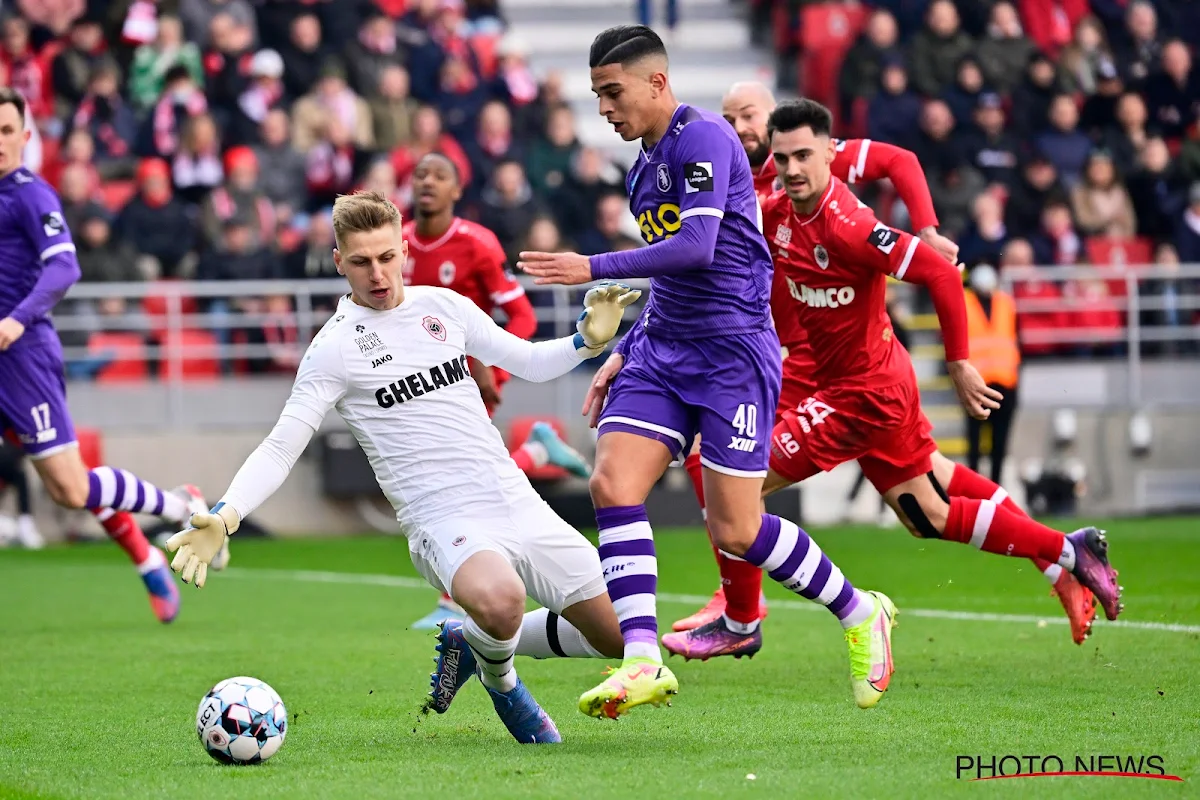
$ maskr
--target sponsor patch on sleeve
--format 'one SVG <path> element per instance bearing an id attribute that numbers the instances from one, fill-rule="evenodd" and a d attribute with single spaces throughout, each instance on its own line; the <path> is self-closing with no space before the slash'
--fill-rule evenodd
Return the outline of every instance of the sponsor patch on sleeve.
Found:
<path id="1" fill-rule="evenodd" d="M 706 161 L 702 162 L 689 162 L 684 165 L 685 193 L 689 194 L 714 191 L 714 174 L 712 162 Z"/>

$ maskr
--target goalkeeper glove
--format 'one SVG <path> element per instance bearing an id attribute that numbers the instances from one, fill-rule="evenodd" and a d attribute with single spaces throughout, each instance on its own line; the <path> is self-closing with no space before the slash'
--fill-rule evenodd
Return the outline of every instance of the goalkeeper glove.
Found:
<path id="1" fill-rule="evenodd" d="M 196 513 L 191 516 L 188 528 L 173 535 L 164 544 L 168 552 L 177 552 L 171 563 L 171 569 L 180 574 L 185 583 L 195 582 L 196 588 L 202 588 L 205 583 L 208 566 L 221 550 L 228 536 L 236 531 L 240 524 L 240 517 L 234 509 L 220 501 L 210 512 Z"/>
<path id="2" fill-rule="evenodd" d="M 584 299 L 585 308 L 577 320 L 575 340 L 576 350 L 586 351 L 586 357 L 598 356 L 617 334 L 625 308 L 640 297 L 641 292 L 621 283 L 603 282 L 588 290 Z"/>

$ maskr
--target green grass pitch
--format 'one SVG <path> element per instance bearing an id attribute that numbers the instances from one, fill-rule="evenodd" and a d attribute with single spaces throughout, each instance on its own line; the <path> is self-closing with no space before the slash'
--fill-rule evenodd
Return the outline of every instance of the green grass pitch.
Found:
<path id="1" fill-rule="evenodd" d="M 900 531 L 842 527 L 813 533 L 858 587 L 887 590 L 901 609 L 894 642 L 897 670 L 889 693 L 875 710 L 861 711 L 852 704 L 842 631 L 825 612 L 808 610 L 772 583 L 764 652 L 752 660 L 673 663 L 682 688 L 673 708 L 639 709 L 618 722 L 590 720 L 574 709 L 577 695 L 600 680 L 601 661 L 517 661 L 523 678 L 557 722 L 566 742 L 555 749 L 516 745 L 495 718 L 484 692 L 472 681 L 446 716 L 419 716 L 431 665 L 432 637 L 405 629 L 435 600 L 432 590 L 419 587 L 402 538 L 235 542 L 232 570 L 211 576 L 205 591 L 184 587 L 184 610 L 171 627 L 154 622 L 138 581 L 116 547 L 93 546 L 32 552 L 0 551 L 0 798 L 396 797 L 451 798 L 561 797 L 565 798 L 784 797 L 832 798 L 1039 797 L 1200 797 L 1200 699 L 1191 681 L 1200 665 L 1200 533 L 1196 519 L 1114 520 L 1109 526 L 1112 551 L 1126 594 L 1128 627 L 1097 623 L 1095 636 L 1081 648 L 1071 643 L 1056 600 L 1031 565 L 944 543 L 915 541 Z M 262 678 L 281 694 L 292 718 L 287 741 L 276 758 L 258 767 L 223 767 L 205 755 L 193 729 L 198 700 L 217 680 L 241 674 Z M 955 777 L 957 755 L 1160 755 L 1166 772 L 1186 782 L 1092 777 L 970 782 Z M 715 587 L 715 568 L 701 532 L 661 532 L 658 536 L 662 630 Z"/>

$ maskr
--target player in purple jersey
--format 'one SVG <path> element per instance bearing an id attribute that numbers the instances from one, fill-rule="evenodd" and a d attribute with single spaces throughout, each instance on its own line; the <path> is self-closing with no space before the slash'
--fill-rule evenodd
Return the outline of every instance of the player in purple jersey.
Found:
<path id="1" fill-rule="evenodd" d="M 884 595 L 856 590 L 804 531 L 791 522 L 760 512 L 760 494 L 770 455 L 771 424 L 781 385 L 780 344 L 772 326 L 769 303 L 772 269 L 748 159 L 737 134 L 720 115 L 677 102 L 669 84 L 666 51 L 659 37 L 648 27 L 632 25 L 607 29 L 594 39 L 590 54 L 591 81 L 602 114 L 625 141 L 641 140 L 642 150 L 627 179 L 632 208 L 648 248 L 588 257 L 576 254 L 522 253 L 520 267 L 543 283 L 575 285 L 606 278 L 651 278 L 651 294 L 642 317 L 598 374 L 584 405 L 600 432 L 591 485 L 606 581 L 625 639 L 624 663 L 606 681 L 580 698 L 582 712 L 613 717 L 638 704 L 658 702 L 678 687 L 674 677 L 661 664 L 656 621 L 657 560 L 644 499 L 672 461 L 700 434 L 707 522 L 713 542 L 725 552 L 760 566 L 788 589 L 829 607 L 844 627 L 859 705 L 875 705 L 891 675 L 890 634 L 895 608 Z"/>
<path id="2" fill-rule="evenodd" d="M 178 612 L 179 594 L 162 552 L 150 545 L 130 512 L 155 514 L 177 523 L 208 507 L 196 487 L 186 486 L 166 492 L 126 471 L 105 466 L 88 471 L 80 455 L 66 401 L 61 344 L 47 314 L 81 275 L 73 243 L 56 193 L 44 180 L 22 167 L 22 151 L 31 134 L 24 126 L 25 101 L 14 89 L 0 88 L 0 433 L 7 432 L 29 456 L 52 499 L 62 507 L 91 510 L 113 539 L 128 553 L 145 583 L 155 615 L 163 622 L 170 622 Z"/>

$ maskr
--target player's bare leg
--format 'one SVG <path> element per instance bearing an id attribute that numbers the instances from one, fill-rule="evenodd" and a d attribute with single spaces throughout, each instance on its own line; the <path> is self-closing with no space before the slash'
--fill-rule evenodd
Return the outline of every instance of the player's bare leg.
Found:
<path id="1" fill-rule="evenodd" d="M 1095 598 L 1091 591 L 1079 583 L 1072 573 L 1062 568 L 1058 563 L 1034 557 L 1033 562 L 1052 586 L 1051 593 L 1058 597 L 1069 619 L 1072 637 L 1076 644 L 1081 644 L 1090 636 L 1095 615 Z M 1027 516 L 1002 487 L 964 465 L 955 462 L 936 451 L 931 458 L 933 477 L 949 496 L 991 501 L 1013 513 L 1023 516 Z"/>
<path id="2" fill-rule="evenodd" d="M 888 687 L 894 669 L 891 652 L 891 633 L 897 611 L 891 600 L 882 593 L 857 590 L 810 537 L 794 523 L 759 511 L 759 505 L 765 483 L 763 478 L 734 476 L 710 469 L 705 472 L 705 488 L 709 503 L 708 523 L 714 540 L 722 549 L 760 567 L 787 589 L 827 607 L 837 618 L 844 629 L 850 655 L 855 702 L 863 708 L 874 707 Z M 716 635 L 715 631 L 700 628 L 687 634 L 695 638 Z M 730 621 L 724 617 L 712 626 L 730 627 Z M 815 474 L 816 468 L 810 464 L 808 474 Z"/>
<path id="3" fill-rule="evenodd" d="M 194 487 L 183 487 L 167 493 L 123 470 L 103 466 L 89 471 L 84 464 L 77 446 L 71 446 L 46 456 L 32 458 L 35 468 L 52 499 L 67 509 L 90 509 L 111 539 L 127 553 L 142 578 L 155 616 L 164 623 L 172 621 L 178 613 L 180 602 L 179 592 L 162 552 L 150 544 L 131 512 L 158 514 L 181 525 L 195 512 L 208 510 L 203 498 Z M 228 561 L 227 549 L 223 560 L 217 568 L 223 567 Z"/>
<path id="4" fill-rule="evenodd" d="M 1101 531 L 1086 527 L 1066 536 L 1021 514 L 1015 513 L 993 501 L 951 496 L 948 503 L 925 474 L 904 482 L 886 491 L 883 496 L 908 529 L 917 537 L 944 539 L 974 546 L 985 551 L 1007 556 L 1041 559 L 1058 565 L 1070 573 L 1096 596 L 1109 619 L 1116 619 L 1122 607 L 1115 571 L 1108 562 L 1106 541 Z"/>
<path id="5" fill-rule="evenodd" d="M 658 644 L 656 610 L 657 564 L 652 532 L 644 506 L 645 499 L 672 459 L 672 451 L 660 440 L 618 428 L 603 427 L 597 443 L 596 464 L 589 484 L 599 529 L 599 552 L 609 593 L 623 636 L 623 663 L 604 682 L 580 696 L 579 709 L 590 716 L 615 718 L 632 707 L 648 703 L 660 705 L 679 690 L 677 681 L 669 669 L 663 666 Z"/>
<path id="6" fill-rule="evenodd" d="M 445 713 L 457 693 L 473 674 L 477 674 L 491 698 L 497 714 L 515 739 L 523 743 L 556 743 L 562 740 L 553 722 L 520 681 L 513 664 L 526 598 L 526 588 L 507 558 L 495 551 L 483 550 L 468 557 L 454 574 L 450 594 L 466 612 L 466 619 L 447 621 L 439 631 L 435 672 L 431 675 L 432 688 L 427 706 L 439 713 Z"/>

